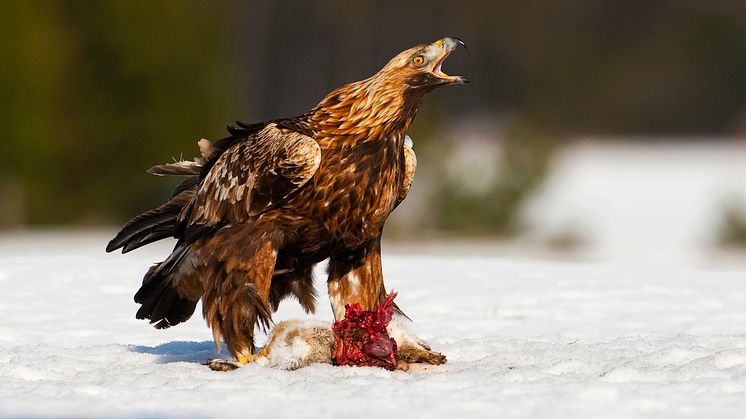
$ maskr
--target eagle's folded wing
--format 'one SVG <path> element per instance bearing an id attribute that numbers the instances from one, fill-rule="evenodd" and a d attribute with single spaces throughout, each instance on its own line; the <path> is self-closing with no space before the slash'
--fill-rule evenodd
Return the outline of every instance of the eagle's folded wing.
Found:
<path id="1" fill-rule="evenodd" d="M 403 148 L 404 158 L 404 174 L 400 191 L 395 206 L 398 206 L 407 196 L 412 184 L 415 174 L 417 163 L 416 155 L 413 149 L 413 145 L 410 137 L 406 136 L 406 141 Z"/>
<path id="2" fill-rule="evenodd" d="M 319 145 L 313 138 L 290 129 L 278 127 L 276 123 L 270 123 L 261 129 L 257 130 L 244 139 L 234 144 L 222 153 L 202 179 L 192 200 L 181 212 L 180 219 L 188 226 L 213 226 L 245 222 L 250 218 L 276 207 L 309 181 L 318 168 L 321 158 L 321 151 Z"/>

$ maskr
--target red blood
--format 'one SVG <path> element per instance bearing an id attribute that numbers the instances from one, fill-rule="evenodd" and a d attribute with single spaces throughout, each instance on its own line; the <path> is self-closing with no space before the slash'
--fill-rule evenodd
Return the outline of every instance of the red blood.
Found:
<path id="1" fill-rule="evenodd" d="M 376 366 L 392 370 L 396 369 L 396 357 L 397 349 L 396 342 L 388 335 L 387 327 L 393 315 L 393 301 L 397 294 L 392 291 L 386 298 L 377 304 L 375 311 L 363 310 L 358 303 L 345 306 L 345 318 L 335 322 L 332 328 L 335 340 L 332 357 L 336 365 Z"/>

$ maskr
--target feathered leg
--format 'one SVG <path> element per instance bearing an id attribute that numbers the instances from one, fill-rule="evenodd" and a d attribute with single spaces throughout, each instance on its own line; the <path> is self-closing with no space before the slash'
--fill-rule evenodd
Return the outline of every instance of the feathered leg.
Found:
<path id="1" fill-rule="evenodd" d="M 380 241 L 376 240 L 354 251 L 334 256 L 330 259 L 328 267 L 328 291 L 333 312 L 336 320 L 341 320 L 345 314 L 345 304 L 359 303 L 364 310 L 373 310 L 377 302 L 386 296 L 383 280 L 380 255 Z"/>
<path id="2" fill-rule="evenodd" d="M 292 296 L 296 297 L 301 306 L 305 312 L 310 314 L 315 312 L 317 294 L 314 285 L 313 269 L 315 265 L 311 265 L 285 272 L 276 272 L 272 280 L 269 296 L 269 301 L 273 312 L 278 310 L 280 302 L 287 297 Z"/>
<path id="3" fill-rule="evenodd" d="M 358 302 L 364 310 L 373 310 L 377 302 L 385 298 L 387 294 L 384 286 L 381 259 L 380 237 L 370 242 L 365 246 L 353 252 L 332 257 L 329 263 L 328 289 L 335 320 L 341 320 L 345 313 L 345 305 Z M 396 340 L 398 349 L 397 360 L 406 363 L 418 363 L 441 364 L 446 363 L 446 358 L 442 354 L 432 351 L 429 346 L 410 332 L 402 320 L 398 318 L 393 320 L 389 326 L 389 334 Z M 394 309 L 401 315 L 399 308 Z"/>
<path id="4" fill-rule="evenodd" d="M 250 362 L 254 349 L 253 333 L 256 325 L 267 328 L 271 320 L 271 312 L 269 302 L 269 292 L 278 249 L 282 238 L 279 233 L 266 233 L 274 230 L 260 225 L 241 225 L 220 230 L 206 241 L 203 248 L 207 258 L 205 281 L 205 291 L 203 297 L 203 313 L 208 324 L 212 329 L 216 345 L 220 350 L 220 338 L 224 340 L 228 349 L 238 363 L 244 364 Z"/>

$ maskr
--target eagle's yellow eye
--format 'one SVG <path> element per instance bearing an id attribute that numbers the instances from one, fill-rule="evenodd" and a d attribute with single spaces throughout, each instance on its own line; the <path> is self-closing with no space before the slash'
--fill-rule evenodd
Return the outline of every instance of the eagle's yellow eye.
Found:
<path id="1" fill-rule="evenodd" d="M 413 58 L 412 61 L 414 65 L 419 66 L 423 65 L 425 60 L 423 56 L 418 55 Z"/>

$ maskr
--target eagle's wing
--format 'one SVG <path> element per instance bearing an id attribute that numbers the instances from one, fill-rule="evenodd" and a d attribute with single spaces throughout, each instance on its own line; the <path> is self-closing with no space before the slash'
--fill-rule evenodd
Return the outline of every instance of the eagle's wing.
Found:
<path id="1" fill-rule="evenodd" d="M 250 218 L 276 207 L 310 180 L 318 168 L 321 160 L 321 150 L 317 142 L 311 137 L 272 122 L 250 134 L 244 139 L 233 144 L 223 152 L 203 176 L 192 201 L 182 210 L 179 218 L 186 224 L 187 228 L 201 226 L 209 227 L 245 222 Z"/>
<path id="2" fill-rule="evenodd" d="M 406 135 L 406 140 L 403 148 L 404 158 L 404 174 L 400 191 L 396 203 L 397 207 L 406 197 L 411 187 L 415 174 L 417 162 L 416 155 L 413 149 L 413 144 L 410 137 Z"/>

